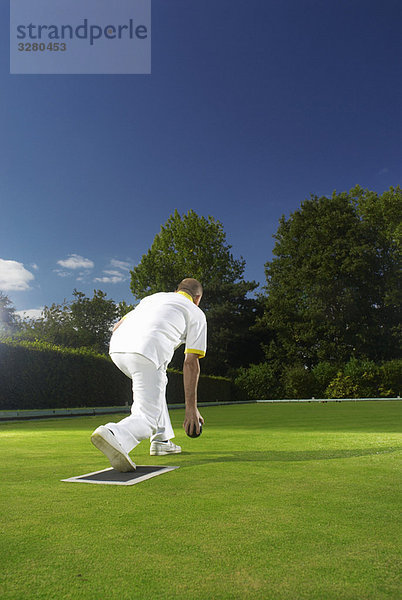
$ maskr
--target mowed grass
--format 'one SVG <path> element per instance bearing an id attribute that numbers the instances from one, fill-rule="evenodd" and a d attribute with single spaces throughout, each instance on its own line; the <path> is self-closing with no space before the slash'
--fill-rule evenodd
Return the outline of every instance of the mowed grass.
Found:
<path id="1" fill-rule="evenodd" d="M 0 444 L 2 479 L 1 599 L 179 600 L 260 599 L 366 600 L 400 599 L 400 467 L 402 402 L 359 402 L 314 404 L 264 404 L 201 408 L 205 421 L 203 436 L 191 441 L 182 431 L 183 410 L 170 413 L 183 454 L 169 457 L 149 457 L 149 442 L 143 442 L 131 455 L 138 464 L 177 464 L 181 468 L 131 487 L 64 483 L 59 480 L 110 466 L 88 440 L 93 429 L 111 418 L 102 416 L 0 424 Z"/>

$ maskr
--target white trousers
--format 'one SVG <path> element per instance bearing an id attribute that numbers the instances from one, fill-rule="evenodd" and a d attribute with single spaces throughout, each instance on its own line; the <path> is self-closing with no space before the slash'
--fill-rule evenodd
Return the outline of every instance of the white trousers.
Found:
<path id="1" fill-rule="evenodd" d="M 144 439 L 158 440 L 162 441 L 175 437 L 168 411 L 165 394 L 167 382 L 166 368 L 167 364 L 163 365 L 158 369 L 153 362 L 140 354 L 130 353 L 112 353 L 111 357 L 116 366 L 127 376 L 132 379 L 133 399 L 131 410 L 131 415 L 116 423 L 107 423 L 106 425 L 115 435 L 117 440 L 127 453 L 137 446 Z"/>

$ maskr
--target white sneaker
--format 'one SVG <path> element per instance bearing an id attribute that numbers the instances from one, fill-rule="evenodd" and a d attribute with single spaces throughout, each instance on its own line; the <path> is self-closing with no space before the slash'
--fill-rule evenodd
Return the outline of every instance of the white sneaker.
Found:
<path id="1" fill-rule="evenodd" d="M 95 447 L 99 449 L 108 459 L 112 467 L 119 472 L 128 472 L 136 470 L 136 465 L 131 460 L 127 453 L 124 450 L 117 440 L 114 434 L 106 426 L 99 426 L 93 433 L 91 437 L 91 441 Z"/>
<path id="2" fill-rule="evenodd" d="M 155 441 L 151 442 L 150 451 L 150 456 L 161 456 L 171 454 L 176 454 L 181 453 L 181 447 L 175 444 L 169 440 L 165 442 L 159 441 Z"/>

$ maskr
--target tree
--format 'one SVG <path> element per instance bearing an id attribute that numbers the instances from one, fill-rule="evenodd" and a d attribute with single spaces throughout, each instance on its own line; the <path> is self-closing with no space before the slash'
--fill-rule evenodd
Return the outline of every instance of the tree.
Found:
<path id="1" fill-rule="evenodd" d="M 111 331 L 112 324 L 117 320 L 118 314 L 118 308 L 112 299 L 106 299 L 107 294 L 99 290 L 94 290 L 94 294 L 92 299 L 85 296 L 85 294 L 74 289 L 73 294 L 75 301 L 71 303 L 70 307 L 71 317 L 71 322 L 78 335 L 80 342 L 80 346 L 88 346 L 99 352 L 103 353 L 107 352 Z"/>
<path id="2" fill-rule="evenodd" d="M 232 369 L 259 359 L 260 355 L 260 347 L 255 342 L 255 335 L 250 331 L 259 310 L 258 300 L 246 296 L 257 288 L 258 283 L 245 281 L 243 277 L 245 262 L 242 258 L 235 259 L 227 242 L 222 223 L 210 216 L 207 218 L 197 215 L 192 209 L 182 217 L 176 209 L 155 237 L 151 247 L 131 273 L 131 290 L 136 298 L 140 299 L 150 294 L 162 291 L 174 291 L 181 280 L 186 277 L 196 278 L 203 284 L 204 292 L 201 306 L 206 314 L 208 322 L 208 349 L 207 356 L 203 361 L 203 372 L 226 375 Z M 181 352 L 173 360 L 173 366 L 180 366 Z"/>
<path id="3" fill-rule="evenodd" d="M 134 305 L 129 304 L 125 301 L 124 300 L 119 302 L 117 306 L 117 310 L 118 318 L 120 319 L 125 316 L 128 312 L 132 311 L 135 307 Z"/>
<path id="4" fill-rule="evenodd" d="M 4 293 L 0 291 L 0 334 L 5 336 L 12 334 L 16 330 L 18 323 L 18 318 L 16 314 L 15 308 L 11 300 Z"/>
<path id="5" fill-rule="evenodd" d="M 331 198 L 313 196 L 288 218 L 282 217 L 275 238 L 274 259 L 266 264 L 267 277 L 265 311 L 261 322 L 269 331 L 289 364 L 299 363 L 311 368 L 322 360 L 334 362 L 347 362 L 351 356 L 379 361 L 395 358 L 399 355 L 398 330 L 399 295 L 397 273 L 400 256 L 398 252 L 396 214 L 401 214 L 401 190 L 392 188 L 380 197 L 376 194 L 357 187 L 347 193 L 333 194 Z M 272 354 L 268 349 L 267 357 L 272 359 Z"/>
<path id="6" fill-rule="evenodd" d="M 392 187 L 380 196 L 375 192 L 365 190 L 359 186 L 357 186 L 351 190 L 350 195 L 354 202 L 359 216 L 376 229 L 379 237 L 379 242 L 383 238 L 385 242 L 384 249 L 395 252 L 396 257 L 401 249 L 402 241 L 402 221 L 401 217 L 402 193 L 400 186 Z"/>
<path id="7" fill-rule="evenodd" d="M 235 282 L 219 283 L 215 282 L 205 286 L 204 294 L 201 305 L 207 317 L 208 325 L 208 350 L 207 355 L 203 362 L 203 371 L 208 374 L 233 376 L 238 368 L 259 361 L 263 358 L 262 343 L 266 337 L 264 331 L 254 329 L 256 319 L 263 314 L 262 302 L 257 298 L 247 296 L 248 292 L 254 291 L 257 284 L 242 280 Z"/>
<path id="8" fill-rule="evenodd" d="M 94 294 L 92 299 L 85 296 L 85 294 L 75 289 L 72 293 L 75 299 L 72 303 L 53 304 L 49 307 L 45 306 L 42 318 L 22 321 L 21 328 L 18 337 L 24 339 L 37 339 L 58 345 L 69 347 L 88 347 L 100 353 L 106 353 L 108 349 L 108 343 L 110 338 L 112 325 L 118 318 L 118 309 L 113 300 L 106 299 L 106 294 L 100 290 L 94 290 Z"/>
<path id="9" fill-rule="evenodd" d="M 193 210 L 189 210 L 187 214 L 182 217 L 176 209 L 155 237 L 151 247 L 131 273 L 131 289 L 135 297 L 139 299 L 156 292 L 174 290 L 179 282 L 186 276 L 195 278 L 201 281 L 205 288 L 212 283 L 231 283 L 242 278 L 246 262 L 242 259 L 234 259 L 230 251 L 232 247 L 226 243 L 226 236 L 222 224 L 211 216 L 207 218 L 198 216 Z"/>
<path id="10" fill-rule="evenodd" d="M 25 318 L 21 320 L 20 326 L 18 331 L 14 336 L 16 339 L 45 341 L 52 344 L 69 347 L 79 347 L 78 335 L 72 324 L 71 319 L 70 307 L 65 300 L 62 304 L 58 304 L 54 303 L 50 306 L 44 306 L 41 317 L 35 319 Z"/>
<path id="11" fill-rule="evenodd" d="M 376 231 L 376 250 L 381 262 L 381 281 L 382 287 L 381 292 L 383 303 L 378 305 L 378 313 L 381 317 L 379 321 L 381 327 L 384 320 L 387 324 L 387 331 L 391 333 L 391 338 L 395 343 L 395 356 L 398 356 L 402 331 L 400 320 L 401 296 L 401 280 L 400 275 L 402 240 L 402 191 L 400 187 L 391 188 L 380 196 L 374 192 L 362 189 L 358 185 L 352 192 L 358 214 L 366 223 Z"/>

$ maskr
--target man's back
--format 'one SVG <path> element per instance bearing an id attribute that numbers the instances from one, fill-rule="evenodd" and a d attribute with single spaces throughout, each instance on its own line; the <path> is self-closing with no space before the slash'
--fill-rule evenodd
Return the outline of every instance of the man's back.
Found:
<path id="1" fill-rule="evenodd" d="M 197 354 L 201 357 L 205 355 L 206 347 L 206 321 L 205 316 L 201 309 L 193 303 L 191 296 L 183 292 L 160 292 L 144 298 L 135 309 L 126 315 L 122 323 L 113 333 L 110 344 L 110 353 L 117 352 L 125 352 L 141 354 L 153 361 L 158 368 L 164 363 L 169 363 L 172 358 L 175 349 L 183 343 L 187 344 L 185 351 Z"/>

